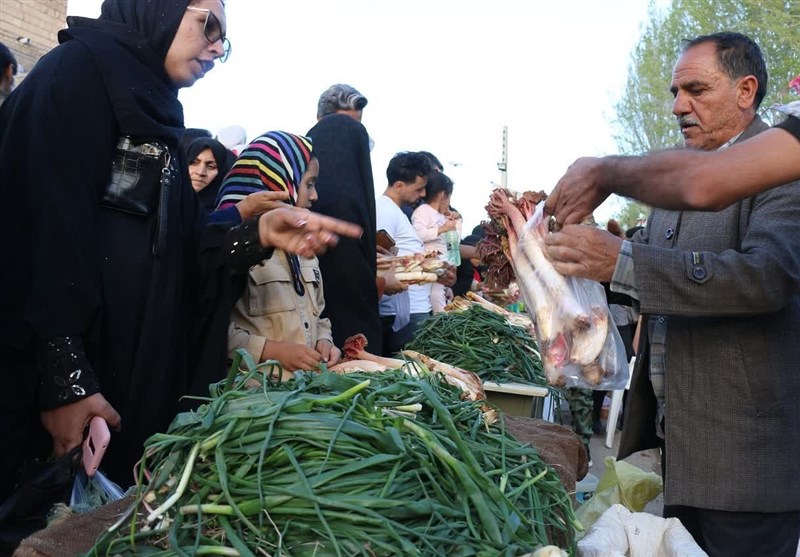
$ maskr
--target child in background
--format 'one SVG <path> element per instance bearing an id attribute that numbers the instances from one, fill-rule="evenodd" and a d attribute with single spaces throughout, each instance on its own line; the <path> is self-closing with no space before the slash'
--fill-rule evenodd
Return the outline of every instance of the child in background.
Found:
<path id="1" fill-rule="evenodd" d="M 439 251 L 441 259 L 447 260 L 448 247 L 443 235 L 450 231 L 457 231 L 459 222 L 450 212 L 450 201 L 453 190 L 453 183 L 451 179 L 441 172 L 434 172 L 429 176 L 426 188 L 426 195 L 422 204 L 414 210 L 411 221 L 413 226 L 424 246 L 426 252 Z M 445 286 L 439 283 L 433 283 L 431 291 L 431 304 L 433 313 L 442 312 L 447 302 Z M 458 241 L 455 248 L 458 249 Z"/>

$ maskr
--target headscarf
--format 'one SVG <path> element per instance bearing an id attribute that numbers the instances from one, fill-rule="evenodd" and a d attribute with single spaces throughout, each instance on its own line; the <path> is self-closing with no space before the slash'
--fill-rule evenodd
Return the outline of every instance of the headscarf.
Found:
<path id="1" fill-rule="evenodd" d="M 177 96 L 177 88 L 164 69 L 164 60 L 187 8 L 188 0 L 104 0 L 99 19 L 67 17 L 68 28 L 59 32 L 59 42 L 78 40 L 91 51 L 105 83 L 121 133 L 132 137 L 134 141 L 151 139 L 155 137 L 165 138 L 171 143 L 170 147 L 177 148 L 183 126 L 183 110 Z"/>
<path id="2" fill-rule="evenodd" d="M 218 194 L 223 181 L 233 163 L 233 154 L 220 142 L 211 138 L 198 138 L 191 142 L 186 152 L 186 161 L 188 165 L 202 152 L 207 149 L 211 150 L 218 169 L 218 173 L 214 179 L 204 188 L 197 193 L 198 197 L 202 206 L 209 212 L 213 211 L 215 207 Z"/>
<path id="3" fill-rule="evenodd" d="M 252 141 L 239 156 L 224 181 L 217 202 L 217 209 L 224 209 L 240 201 L 250 194 L 260 191 L 288 191 L 291 204 L 296 204 L 299 183 L 312 157 L 312 146 L 309 138 L 280 131 L 272 131 L 264 134 Z"/>
<path id="4" fill-rule="evenodd" d="M 312 157 L 312 144 L 309 138 L 280 131 L 272 131 L 264 134 L 252 141 L 240 155 L 222 183 L 217 202 L 217 209 L 223 209 L 240 201 L 250 194 L 260 191 L 284 191 L 289 193 L 289 202 L 296 205 L 299 185 Z M 298 257 L 287 253 L 295 291 L 301 296 L 305 294 Z"/>

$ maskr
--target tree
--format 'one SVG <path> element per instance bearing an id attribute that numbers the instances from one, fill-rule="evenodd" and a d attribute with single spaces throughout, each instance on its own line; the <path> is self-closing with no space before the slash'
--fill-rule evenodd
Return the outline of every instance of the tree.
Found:
<path id="1" fill-rule="evenodd" d="M 649 206 L 637 201 L 629 199 L 623 199 L 618 209 L 614 214 L 613 218 L 619 223 L 623 230 L 627 230 L 641 224 L 645 221 L 651 210 Z"/>
<path id="2" fill-rule="evenodd" d="M 729 0 L 722 2 L 715 0 L 672 0 L 667 9 L 659 10 L 651 0 L 649 22 L 631 56 L 627 86 L 615 108 L 618 133 L 615 137 L 620 152 L 624 154 L 640 154 L 651 150 L 673 147 L 681 143 L 681 137 L 671 110 L 673 100 L 669 88 L 672 68 L 679 55 L 682 40 L 719 31 L 737 31 L 752 37 L 759 45 L 765 57 L 769 74 L 767 95 L 761 106 L 762 117 L 770 122 L 774 115 L 768 108 L 775 103 L 789 101 L 790 95 L 787 86 L 789 80 L 800 72 L 800 3 L 796 0 Z"/>

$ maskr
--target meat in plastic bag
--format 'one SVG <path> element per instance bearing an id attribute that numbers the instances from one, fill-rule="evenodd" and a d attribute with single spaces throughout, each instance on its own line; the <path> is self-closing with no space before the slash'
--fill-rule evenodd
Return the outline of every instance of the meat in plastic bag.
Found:
<path id="1" fill-rule="evenodd" d="M 539 203 L 534 214 L 527 222 L 512 258 L 512 263 L 519 288 L 529 314 L 535 323 L 536 336 L 548 383 L 552 385 L 607 390 L 625 389 L 629 372 L 624 345 L 609 311 L 605 290 L 601 284 L 587 279 L 563 276 L 556 271 L 544 250 L 544 238 L 549 233 L 547 220 L 543 214 L 544 203 Z"/>

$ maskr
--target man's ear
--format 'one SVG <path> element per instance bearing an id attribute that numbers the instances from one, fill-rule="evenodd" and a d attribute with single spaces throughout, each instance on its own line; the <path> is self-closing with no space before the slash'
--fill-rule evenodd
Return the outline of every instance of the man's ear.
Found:
<path id="1" fill-rule="evenodd" d="M 737 98 L 739 107 L 744 110 L 749 109 L 755 109 L 756 100 L 755 100 L 758 89 L 758 81 L 752 74 L 739 79 L 737 85 Z"/>

